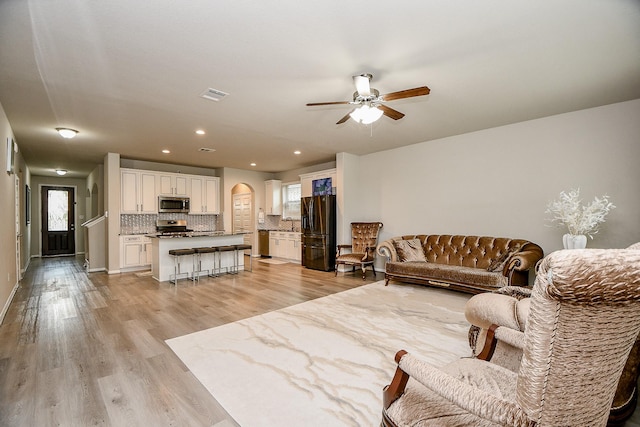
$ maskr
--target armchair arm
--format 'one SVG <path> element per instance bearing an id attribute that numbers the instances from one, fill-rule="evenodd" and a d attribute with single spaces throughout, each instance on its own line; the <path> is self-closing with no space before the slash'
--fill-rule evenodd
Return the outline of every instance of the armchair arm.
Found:
<path id="1" fill-rule="evenodd" d="M 494 324 L 488 328 L 483 349 L 478 355 L 477 358 L 482 360 L 489 361 L 492 357 L 498 341 L 502 341 L 522 350 L 524 349 L 524 333 L 520 331 L 507 327 Z"/>
<path id="2" fill-rule="evenodd" d="M 397 352 L 396 358 L 398 365 L 396 375 L 400 377 L 396 384 L 402 387 L 402 391 L 391 389 L 394 383 L 384 389 L 384 406 L 386 410 L 403 392 L 409 377 L 413 378 L 427 388 L 464 410 L 477 416 L 498 424 L 522 427 L 528 427 L 532 425 L 525 412 L 514 403 L 494 396 L 482 390 L 477 389 L 433 367 L 405 352 Z M 390 397 L 399 396 L 389 402 L 387 395 Z"/>

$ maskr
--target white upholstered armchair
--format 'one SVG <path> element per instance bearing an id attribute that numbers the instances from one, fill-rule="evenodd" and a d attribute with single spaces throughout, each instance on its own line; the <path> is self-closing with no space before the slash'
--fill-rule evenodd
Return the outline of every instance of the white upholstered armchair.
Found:
<path id="1" fill-rule="evenodd" d="M 585 249 L 554 252 L 542 261 L 532 293 L 525 333 L 506 327 L 493 326 L 490 335 L 523 349 L 519 370 L 515 372 L 500 365 L 475 358 L 463 358 L 440 369 L 434 368 L 416 356 L 400 351 L 396 356 L 398 368 L 390 385 L 384 389 L 382 426 L 575 426 L 605 426 L 618 381 L 630 351 L 640 331 L 640 251 L 629 249 L 609 250 Z M 489 335 L 487 344 L 490 348 L 493 341 Z"/>

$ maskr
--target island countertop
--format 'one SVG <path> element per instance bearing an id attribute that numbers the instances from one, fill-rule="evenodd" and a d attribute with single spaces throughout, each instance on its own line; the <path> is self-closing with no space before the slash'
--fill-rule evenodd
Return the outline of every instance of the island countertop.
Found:
<path id="1" fill-rule="evenodd" d="M 209 247 L 235 245 L 244 243 L 244 236 L 249 232 L 228 233 L 223 231 L 211 232 L 199 232 L 195 231 L 171 235 L 159 235 L 155 233 L 147 234 L 151 239 L 152 257 L 152 277 L 161 282 L 168 281 L 174 273 L 174 258 L 168 254 L 171 249 L 186 249 L 200 247 Z M 241 271 L 244 267 L 244 256 L 236 258 L 236 254 L 233 250 L 216 255 L 198 257 L 198 268 L 197 275 L 205 275 L 214 269 L 214 258 L 218 268 L 224 271 L 230 271 L 237 266 Z M 181 260 L 180 272 L 185 276 L 192 277 L 195 262 L 194 258 Z"/>
<path id="2" fill-rule="evenodd" d="M 154 233 L 145 234 L 146 237 L 164 239 L 182 238 L 199 237 L 212 237 L 231 236 L 235 236 L 248 234 L 252 234 L 252 232 L 240 232 L 230 233 L 223 231 L 193 231 L 189 232 L 177 233 L 172 234 Z"/>

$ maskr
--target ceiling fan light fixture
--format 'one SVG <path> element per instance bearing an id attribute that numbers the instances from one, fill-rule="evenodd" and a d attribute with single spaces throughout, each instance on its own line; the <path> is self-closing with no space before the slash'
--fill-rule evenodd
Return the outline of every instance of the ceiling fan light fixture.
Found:
<path id="1" fill-rule="evenodd" d="M 382 117 L 383 111 L 374 106 L 374 107 L 364 104 L 359 108 L 355 109 L 350 115 L 352 119 L 359 123 L 365 124 L 370 124 L 376 121 Z"/>
<path id="2" fill-rule="evenodd" d="M 74 137 L 79 133 L 77 130 L 68 128 L 55 128 L 58 133 L 64 138 L 66 139 L 70 139 Z"/>

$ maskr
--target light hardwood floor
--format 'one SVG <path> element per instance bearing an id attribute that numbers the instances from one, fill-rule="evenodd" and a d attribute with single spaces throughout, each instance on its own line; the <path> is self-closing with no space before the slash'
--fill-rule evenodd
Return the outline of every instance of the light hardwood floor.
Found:
<path id="1" fill-rule="evenodd" d="M 134 273 L 110 275 L 103 273 L 85 273 L 78 258 L 33 259 L 0 329 L 0 426 L 232 426 L 236 424 L 166 345 L 164 340 L 235 321 L 381 280 L 383 275 L 379 273 L 376 280 L 369 271 L 364 282 L 359 274 L 338 274 L 309 270 L 293 264 L 275 265 L 253 262 L 254 271 L 205 279 L 196 284 L 181 279 L 177 287 L 157 282 L 150 277 Z"/>

